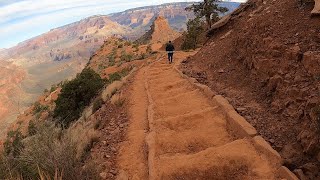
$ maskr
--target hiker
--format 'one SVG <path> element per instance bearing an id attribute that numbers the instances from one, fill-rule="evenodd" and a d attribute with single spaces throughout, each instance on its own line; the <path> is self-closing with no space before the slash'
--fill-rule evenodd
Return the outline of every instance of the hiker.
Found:
<path id="1" fill-rule="evenodd" d="M 174 47 L 171 41 L 170 40 L 166 47 L 166 50 L 168 54 L 168 58 L 170 64 L 171 63 L 173 62 L 173 56 L 175 48 Z"/>

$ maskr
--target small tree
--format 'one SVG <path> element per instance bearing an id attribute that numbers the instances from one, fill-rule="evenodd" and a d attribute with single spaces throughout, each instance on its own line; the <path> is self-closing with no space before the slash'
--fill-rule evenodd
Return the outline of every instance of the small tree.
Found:
<path id="1" fill-rule="evenodd" d="M 181 49 L 185 50 L 190 49 L 196 49 L 199 39 L 199 37 L 203 30 L 202 25 L 200 18 L 196 18 L 192 20 L 190 20 L 188 21 L 187 26 L 187 33 L 185 34 L 185 38 L 183 44 L 182 43 Z"/>
<path id="2" fill-rule="evenodd" d="M 224 7 L 220 7 L 218 6 L 220 5 L 216 4 L 222 0 L 204 0 L 204 1 L 197 4 L 194 4 L 189 7 L 186 8 L 187 11 L 193 11 L 198 19 L 199 18 L 205 17 L 209 29 L 210 29 L 212 25 L 212 22 L 217 22 L 219 19 L 219 13 L 224 13 L 228 11 L 228 9 Z"/>

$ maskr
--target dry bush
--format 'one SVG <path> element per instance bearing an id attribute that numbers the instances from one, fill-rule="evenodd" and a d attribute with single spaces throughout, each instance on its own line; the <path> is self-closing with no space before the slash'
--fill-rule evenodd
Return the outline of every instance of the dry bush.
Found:
<path id="1" fill-rule="evenodd" d="M 63 173 L 58 171 L 57 169 L 53 178 L 49 175 L 39 169 L 38 172 L 39 170 L 39 176 L 40 178 L 38 179 L 43 180 L 63 180 Z"/>
<path id="2" fill-rule="evenodd" d="M 117 94 L 113 95 L 111 99 L 111 103 L 119 107 L 123 106 L 123 105 L 125 101 L 124 97 L 120 94 Z"/>
<path id="3" fill-rule="evenodd" d="M 23 141 L 24 148 L 20 152 L 19 156 L 2 156 L 0 159 L 0 179 L 59 179 L 62 175 L 64 179 L 72 180 L 83 179 L 98 179 L 97 170 L 92 166 L 88 166 L 87 168 L 83 168 L 83 159 L 86 149 L 91 146 L 93 142 L 97 140 L 98 136 L 94 129 L 94 123 L 90 124 L 86 123 L 75 125 L 64 131 L 51 122 L 45 122 L 41 124 L 37 124 L 37 132 L 35 135 L 25 138 Z"/>
<path id="4" fill-rule="evenodd" d="M 72 142 L 76 144 L 76 157 L 79 158 L 83 158 L 93 145 L 93 143 L 98 141 L 100 136 L 99 132 L 95 130 L 96 124 L 94 121 L 86 121 L 88 122 L 83 121 L 79 121 L 67 130 L 66 135 L 69 139 L 70 138 Z"/>
<path id="5" fill-rule="evenodd" d="M 121 81 L 116 81 L 114 82 L 107 87 L 102 93 L 102 98 L 104 102 L 105 100 L 105 102 L 111 98 L 123 85 L 123 82 Z"/>
<path id="6" fill-rule="evenodd" d="M 65 178 L 74 179 L 78 173 L 79 169 L 74 166 L 79 163 L 75 156 L 76 152 L 76 145 L 67 138 L 62 136 L 62 131 L 59 127 L 58 129 L 53 123 L 47 122 L 37 126 L 37 134 L 29 137 L 23 140 L 24 147 L 21 151 L 19 155 L 13 158 L 8 157 L 11 161 L 10 169 L 14 172 L 21 175 L 24 179 L 39 179 L 39 170 L 46 173 L 49 177 L 54 177 L 57 170 L 65 172 Z"/>

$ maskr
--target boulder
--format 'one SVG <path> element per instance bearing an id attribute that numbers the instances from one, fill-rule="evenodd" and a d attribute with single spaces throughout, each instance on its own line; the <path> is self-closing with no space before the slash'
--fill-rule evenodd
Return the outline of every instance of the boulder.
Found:
<path id="1" fill-rule="evenodd" d="M 308 51 L 303 54 L 303 60 L 302 62 L 305 68 L 309 74 L 314 75 L 319 75 L 320 73 L 320 52 L 318 51 Z"/>
<path id="2" fill-rule="evenodd" d="M 281 76 L 277 75 L 274 76 L 269 79 L 269 81 L 267 87 L 268 91 L 273 92 L 271 91 L 275 91 L 278 86 L 283 80 L 283 78 Z"/>
<path id="3" fill-rule="evenodd" d="M 293 171 L 296 176 L 301 180 L 308 180 L 308 179 L 305 175 L 301 169 L 297 169 Z"/>
<path id="4" fill-rule="evenodd" d="M 281 155 L 284 160 L 284 164 L 288 167 L 292 169 L 295 169 L 296 167 L 296 163 L 300 161 L 301 161 L 301 157 L 303 153 L 302 150 L 301 145 L 298 143 L 292 143 L 284 146 L 280 152 Z"/>
<path id="5" fill-rule="evenodd" d="M 319 174 L 319 169 L 320 171 L 318 164 L 314 163 L 308 163 L 304 164 L 304 165 L 300 167 L 303 171 L 303 172 L 308 178 L 309 179 L 317 179 L 317 178 Z"/>
<path id="6" fill-rule="evenodd" d="M 103 172 L 99 174 L 101 179 L 107 179 L 107 173 L 105 172 Z"/>
<path id="7" fill-rule="evenodd" d="M 320 148 L 319 142 L 319 138 L 317 134 L 317 133 L 309 131 L 310 130 L 304 130 L 299 134 L 298 139 L 300 142 L 303 148 L 303 152 L 313 156 L 317 155 L 318 152 L 319 154 Z"/>
<path id="8" fill-rule="evenodd" d="M 269 76 L 270 75 L 274 75 L 277 71 L 275 65 L 278 63 L 273 59 L 256 58 L 253 61 L 253 63 L 254 69 L 258 71 L 258 72 Z"/>
<path id="9" fill-rule="evenodd" d="M 287 59 L 290 61 L 300 61 L 302 58 L 302 53 L 300 47 L 297 45 L 294 46 L 287 50 Z"/>
<path id="10" fill-rule="evenodd" d="M 320 15 L 320 0 L 315 0 L 315 4 L 314 8 L 311 13 L 313 15 Z"/>

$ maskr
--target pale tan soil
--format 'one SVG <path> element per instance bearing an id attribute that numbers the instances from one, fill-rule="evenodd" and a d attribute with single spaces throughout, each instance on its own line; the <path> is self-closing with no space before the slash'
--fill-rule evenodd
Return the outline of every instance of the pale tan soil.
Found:
<path id="1" fill-rule="evenodd" d="M 165 56 L 162 56 L 161 61 L 156 61 L 139 70 L 131 87 L 129 111 L 129 124 L 126 141 L 121 146 L 118 158 L 118 166 L 121 172 L 121 176 L 130 179 L 228 179 L 277 179 L 276 174 L 276 170 L 277 166 L 271 162 L 267 156 L 257 151 L 254 146 L 251 138 L 237 139 L 232 136 L 227 129 L 226 124 L 226 120 L 221 109 L 198 90 L 193 87 L 187 80 L 182 78 L 174 69 L 174 65 L 167 64 Z M 181 61 L 195 52 L 177 52 L 175 55 L 176 61 Z"/>

